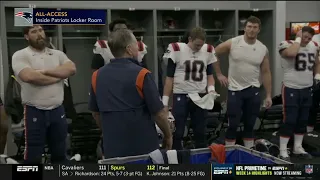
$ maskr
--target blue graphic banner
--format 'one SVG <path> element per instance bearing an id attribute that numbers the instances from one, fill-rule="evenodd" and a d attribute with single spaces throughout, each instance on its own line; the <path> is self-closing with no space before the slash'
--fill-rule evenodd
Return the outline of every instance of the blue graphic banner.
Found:
<path id="1" fill-rule="evenodd" d="M 212 164 L 212 176 L 215 177 L 217 176 L 230 177 L 234 176 L 234 165 L 232 164 Z"/>
<path id="2" fill-rule="evenodd" d="M 106 23 L 106 11 L 102 10 L 63 10 L 41 9 L 33 9 L 33 24 L 36 25 L 59 25 L 57 24 L 66 25 L 105 25 Z"/>

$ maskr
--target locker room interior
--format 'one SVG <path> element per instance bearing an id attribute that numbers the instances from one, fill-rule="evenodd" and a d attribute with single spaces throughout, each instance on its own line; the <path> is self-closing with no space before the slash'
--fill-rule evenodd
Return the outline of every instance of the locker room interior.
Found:
<path id="1" fill-rule="evenodd" d="M 215 46 L 220 43 L 243 33 L 241 23 L 246 18 L 252 15 L 259 17 L 262 22 L 262 29 L 258 37 L 269 49 L 273 79 L 273 95 L 280 94 L 281 80 L 281 66 L 278 60 L 279 56 L 276 50 L 276 45 L 280 42 L 285 39 L 285 32 L 289 22 L 306 21 L 319 21 L 320 17 L 319 11 L 320 7 L 320 2 L 314 1 L 292 2 L 294 1 L 264 1 L 260 2 L 250 1 L 189 1 L 185 2 L 177 1 L 154 2 L 130 1 L 114 1 L 106 2 L 102 1 L 80 2 L 64 1 L 63 3 L 56 1 L 32 2 L 37 8 L 64 9 L 102 9 L 106 10 L 108 24 L 115 18 L 126 18 L 133 26 L 135 35 L 143 40 L 148 47 L 148 53 L 146 56 L 148 68 L 152 71 L 157 82 L 164 77 L 158 77 L 158 61 L 162 55 L 167 46 L 170 42 L 179 41 L 186 31 L 191 27 L 200 26 L 206 29 L 208 37 L 206 42 Z M 65 48 L 67 56 L 77 65 L 77 74 L 70 79 L 74 103 L 84 103 L 88 101 L 88 84 L 90 83 L 91 73 L 90 65 L 93 54 L 92 50 L 93 46 L 97 39 L 106 37 L 108 34 L 107 26 L 63 26 L 59 25 L 46 27 L 46 33 L 52 43 L 57 49 L 62 50 Z M 29 7 L 31 2 L 19 1 L 2 1 L 0 10 L 1 64 L 0 93 L 3 100 L 8 75 L 9 59 L 15 51 L 23 48 L 27 45 L 22 34 L 21 28 L 13 26 L 14 13 L 13 9 L 19 7 Z M 216 83 L 216 89 L 221 95 L 220 100 L 224 101 L 226 97 L 226 88 L 222 88 L 219 83 Z M 226 56 L 221 59 L 221 68 L 224 75 L 227 75 L 228 61 Z M 6 153 L 15 152 L 9 131 L 9 142 Z M 168 20 L 173 20 L 175 23 L 175 29 L 168 29 L 165 25 Z M 81 111 L 86 109 L 86 105 L 77 108 Z"/>

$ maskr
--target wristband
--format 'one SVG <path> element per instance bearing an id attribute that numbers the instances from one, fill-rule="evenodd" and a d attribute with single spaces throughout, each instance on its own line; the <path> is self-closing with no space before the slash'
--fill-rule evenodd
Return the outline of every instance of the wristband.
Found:
<path id="1" fill-rule="evenodd" d="M 296 42 L 300 44 L 301 43 L 301 39 L 302 38 L 298 37 L 295 39 L 295 43 Z"/>
<path id="2" fill-rule="evenodd" d="M 316 74 L 314 78 L 316 80 L 320 80 L 320 74 Z"/>
<path id="3" fill-rule="evenodd" d="M 209 86 L 208 86 L 207 90 L 208 92 L 213 91 L 215 91 L 215 86 L 211 85 Z"/>
<path id="4" fill-rule="evenodd" d="M 162 100 L 164 106 L 168 106 L 169 98 L 169 96 L 164 96 L 163 95 Z"/>

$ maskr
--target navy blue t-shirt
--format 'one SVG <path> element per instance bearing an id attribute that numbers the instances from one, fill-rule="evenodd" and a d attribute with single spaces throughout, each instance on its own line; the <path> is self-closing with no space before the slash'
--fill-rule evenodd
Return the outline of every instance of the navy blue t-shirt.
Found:
<path id="1" fill-rule="evenodd" d="M 150 72 L 139 65 L 138 61 L 131 59 L 115 59 L 94 73 L 91 87 L 89 105 L 89 109 L 94 112 L 100 112 L 100 114 L 103 136 L 104 154 L 105 158 L 131 156 L 145 154 L 152 152 L 154 150 L 159 148 L 158 137 L 152 116 L 164 108 L 163 107 L 157 87 Z"/>

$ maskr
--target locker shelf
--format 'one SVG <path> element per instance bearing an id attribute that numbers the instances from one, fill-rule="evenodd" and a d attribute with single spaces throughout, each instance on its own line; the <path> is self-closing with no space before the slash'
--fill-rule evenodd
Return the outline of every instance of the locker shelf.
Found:
<path id="1" fill-rule="evenodd" d="M 236 19 L 236 11 L 234 10 L 199 10 L 199 25 L 205 29 L 207 34 L 207 38 L 206 43 L 213 45 L 215 47 L 219 45 L 221 43 L 229 39 L 234 37 L 236 33 L 235 25 Z M 228 69 L 229 65 L 228 60 L 228 55 L 224 55 L 219 57 L 220 61 L 220 67 L 223 74 L 227 76 L 228 74 Z M 227 88 L 221 86 L 220 83 L 215 83 L 216 90 L 218 91 L 220 95 L 219 99 L 223 101 L 226 97 Z M 218 80 L 215 81 L 218 82 Z"/>
<path id="2" fill-rule="evenodd" d="M 199 23 L 203 28 L 214 31 L 221 31 L 232 28 L 234 29 L 235 15 L 235 11 L 223 11 L 225 10 L 218 11 L 214 11 L 200 10 L 199 13 Z"/>
<path id="3" fill-rule="evenodd" d="M 165 33 L 180 32 L 184 33 L 187 30 L 191 28 L 196 26 L 196 22 L 195 11 L 191 10 L 174 11 L 168 10 L 158 10 L 157 13 L 157 27 L 158 25 L 157 32 L 160 33 Z"/>
<path id="4" fill-rule="evenodd" d="M 130 26 L 128 27 L 131 29 L 136 33 L 146 33 L 151 34 L 149 33 L 153 32 L 153 11 L 151 10 L 137 10 L 133 11 L 125 10 L 111 10 L 111 21 L 121 18 L 126 19 Z"/>

